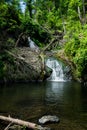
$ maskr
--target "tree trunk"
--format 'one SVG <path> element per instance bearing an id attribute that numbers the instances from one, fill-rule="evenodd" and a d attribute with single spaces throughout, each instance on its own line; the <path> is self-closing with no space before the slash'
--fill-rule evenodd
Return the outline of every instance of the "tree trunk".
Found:
<path id="1" fill-rule="evenodd" d="M 28 10 L 29 12 L 30 18 L 32 18 L 32 0 L 28 0 L 27 3 Z"/>

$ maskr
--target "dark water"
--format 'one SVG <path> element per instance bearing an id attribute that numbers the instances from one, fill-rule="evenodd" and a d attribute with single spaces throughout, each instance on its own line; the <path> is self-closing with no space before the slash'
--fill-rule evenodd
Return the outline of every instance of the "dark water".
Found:
<path id="1" fill-rule="evenodd" d="M 55 130 L 87 130 L 87 86 L 85 86 L 76 82 L 47 82 L 41 83 L 42 82 L 38 83 L 17 84 L 3 85 L 5 86 L 1 85 L 0 88 L 0 114 L 5 115 L 9 115 L 13 117 L 30 121 L 37 123 L 39 118 L 44 115 L 49 115 L 47 114 L 53 115 L 57 115 L 60 119 L 60 123 L 52 124 L 48 124 L 48 126 Z M 4 130 L 1 128 L 0 128 L 0 130 Z M 1 125 L 3 123 L 1 122 L 0 122 Z M 1 127 L 2 127 L 2 125 L 0 126 Z"/>

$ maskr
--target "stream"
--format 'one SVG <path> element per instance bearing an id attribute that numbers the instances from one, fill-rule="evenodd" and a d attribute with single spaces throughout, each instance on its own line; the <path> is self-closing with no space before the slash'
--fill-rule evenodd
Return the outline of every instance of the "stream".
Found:
<path id="1" fill-rule="evenodd" d="M 15 84 L 3 85 L 0 86 L 0 114 L 7 116 L 9 115 L 15 118 L 17 118 L 38 123 L 38 119 L 44 115 L 55 115 L 59 117 L 60 119 L 60 123 L 50 124 L 48 124 L 49 127 L 55 130 L 86 130 L 87 128 L 87 87 L 82 84 L 75 82 L 71 81 L 63 82 L 45 81 L 47 82 L 28 83 Z M 0 125 L 0 130 L 4 130 L 2 129 L 3 125 L 3 122 L 1 122 Z"/>

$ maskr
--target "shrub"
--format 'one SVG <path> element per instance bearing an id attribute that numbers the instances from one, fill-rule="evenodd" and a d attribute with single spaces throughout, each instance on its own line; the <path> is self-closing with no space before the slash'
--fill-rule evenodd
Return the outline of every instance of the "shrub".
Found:
<path id="1" fill-rule="evenodd" d="M 84 77 L 84 76 L 87 72 L 87 36 L 86 38 L 87 33 L 86 29 L 83 29 L 87 27 L 85 25 L 82 30 L 81 28 L 80 31 L 75 31 L 77 32 L 73 33 L 71 38 L 68 38 L 68 40 L 66 44 L 65 45 L 65 50 L 66 54 L 70 57 L 73 63 L 75 64 L 76 68 L 76 73 L 77 77 Z"/>

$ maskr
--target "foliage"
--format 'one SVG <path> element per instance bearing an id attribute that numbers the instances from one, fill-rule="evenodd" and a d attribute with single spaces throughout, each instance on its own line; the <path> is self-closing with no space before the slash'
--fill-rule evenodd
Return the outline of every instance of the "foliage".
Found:
<path id="1" fill-rule="evenodd" d="M 35 41 L 37 45 L 40 45 L 40 43 L 45 44 L 47 43 L 50 37 L 50 34 L 45 30 L 44 29 L 44 28 L 37 23 L 32 20 L 32 19 L 27 18 L 22 21 L 22 26 L 21 24 L 23 32 L 25 32 Z"/>
<path id="2" fill-rule="evenodd" d="M 26 3 L 26 10 L 24 14 L 21 11 L 19 7 L 19 0 L 1 0 L 0 3 L 1 4 L 0 9 L 0 46 L 1 48 L 1 43 L 5 45 L 5 46 L 10 45 L 14 46 L 14 42 L 17 40 L 20 33 L 25 32 L 29 35 L 34 42 L 41 47 L 42 47 L 47 44 L 48 44 L 52 37 L 60 36 L 60 33 L 54 33 L 57 32 L 61 32 L 64 37 L 59 41 L 59 39 L 58 38 L 58 42 L 65 41 L 66 41 L 64 45 L 65 52 L 70 59 L 71 59 L 74 64 L 76 68 L 76 76 L 82 78 L 85 74 L 86 76 L 87 68 L 87 36 L 86 38 L 87 32 L 87 23 L 86 19 L 87 11 L 87 2 L 83 0 L 34 0 L 36 1 L 28 0 L 24 0 Z M 5 67 L 4 63 L 0 63 L 0 72 L 4 72 Z M 56 48 L 62 48 L 57 46 Z"/>
<path id="3" fill-rule="evenodd" d="M 6 31 L 8 32 L 6 33 L 14 34 L 16 30 L 16 34 L 17 32 L 17 30 L 21 29 L 19 27 L 21 22 L 20 19 L 18 10 L 13 6 L 15 5 L 11 5 L 6 3 L 2 4 L 4 3 L 1 3 L 0 10 L 0 28 L 1 32 Z"/>
<path id="4" fill-rule="evenodd" d="M 77 30 L 74 35 L 73 33 L 72 36 L 67 42 L 65 46 L 65 51 L 67 55 L 71 58 L 73 63 L 75 64 L 76 68 L 76 73 L 77 77 L 81 77 L 80 78 L 84 75 L 86 74 L 87 70 L 87 36 L 86 38 L 87 31 L 83 29 L 86 28 L 85 24 L 84 27 L 78 31 L 78 29 L 75 30 Z"/>
<path id="5" fill-rule="evenodd" d="M 7 66 L 9 64 L 13 65 L 14 64 L 14 60 L 8 53 L 4 52 L 3 51 L 0 55 L 0 80 L 5 80 L 5 77 L 6 79 L 8 69 Z"/>

